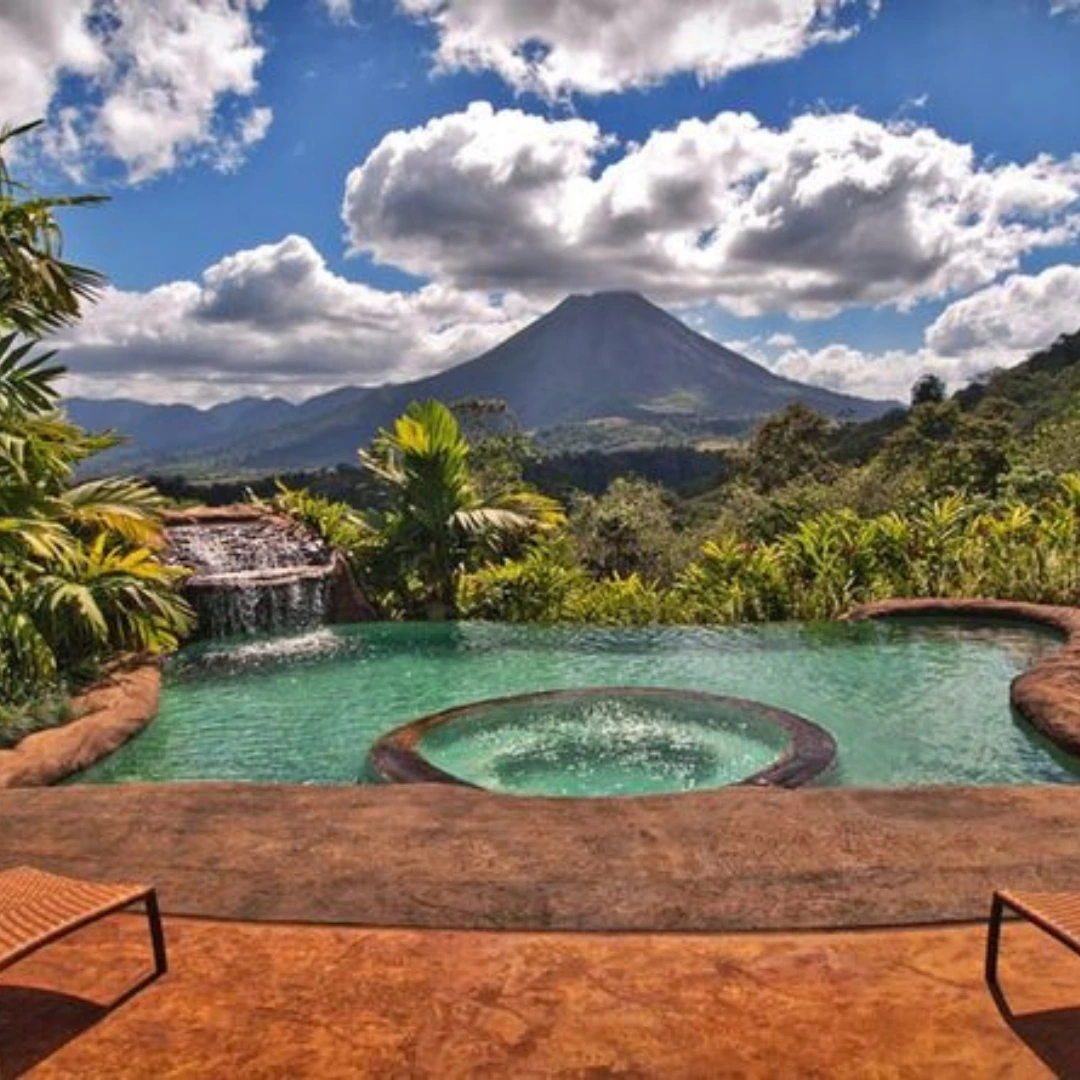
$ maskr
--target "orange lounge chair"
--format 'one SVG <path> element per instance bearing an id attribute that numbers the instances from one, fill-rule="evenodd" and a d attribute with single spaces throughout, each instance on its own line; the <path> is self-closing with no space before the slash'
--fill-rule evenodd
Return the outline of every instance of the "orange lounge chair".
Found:
<path id="1" fill-rule="evenodd" d="M 1080 955 L 1080 893 L 1016 893 L 1000 890 L 993 894 L 988 931 L 985 971 L 987 982 L 996 999 L 1001 999 L 997 970 L 1003 916 L 1006 908 L 1030 922 L 1075 952 Z"/>
<path id="2" fill-rule="evenodd" d="M 0 971 L 38 949 L 88 924 L 137 902 L 144 903 L 148 920 L 155 965 L 150 980 L 167 972 L 167 960 L 161 920 L 155 889 L 144 886 L 93 883 L 52 874 L 29 867 L 19 867 L 0 871 Z"/>

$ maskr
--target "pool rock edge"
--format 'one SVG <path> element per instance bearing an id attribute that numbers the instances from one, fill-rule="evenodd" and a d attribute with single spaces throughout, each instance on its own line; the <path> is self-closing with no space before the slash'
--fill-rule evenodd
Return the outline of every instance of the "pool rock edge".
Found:
<path id="1" fill-rule="evenodd" d="M 1049 626 L 1064 634 L 1065 640 L 1060 648 L 1016 677 L 1010 685 L 1010 701 L 1014 708 L 1058 749 L 1080 759 L 1080 608 L 994 599 L 929 598 L 925 599 L 892 599 L 857 606 L 843 618 L 851 621 L 935 615 L 1023 621 Z"/>
<path id="2" fill-rule="evenodd" d="M 111 754 L 150 723 L 158 712 L 161 676 L 159 662 L 142 660 L 116 664 L 96 683 L 73 699 L 71 706 L 74 718 L 65 724 L 31 733 L 10 749 L 0 751 L 0 789 L 51 785 L 86 768 Z"/>
<path id="3" fill-rule="evenodd" d="M 544 798 L 492 791 L 441 769 L 428 760 L 419 749 L 421 738 L 430 729 L 490 706 L 595 698 L 612 695 L 683 699 L 701 703 L 733 706 L 781 728 L 789 735 L 788 743 L 779 757 L 764 769 L 728 786 L 748 786 L 768 788 L 793 788 L 801 786 L 825 772 L 835 762 L 837 747 L 831 734 L 819 725 L 794 713 L 751 700 L 697 691 L 642 686 L 604 686 L 536 692 L 481 700 L 420 717 L 381 736 L 369 750 L 368 763 L 378 776 L 392 783 L 439 783 L 477 789 L 512 798 Z M 638 798 L 661 797 L 658 792 L 655 796 L 597 796 L 588 798 Z M 664 797 L 691 793 L 699 788 L 684 792 L 674 791 L 662 793 Z"/>

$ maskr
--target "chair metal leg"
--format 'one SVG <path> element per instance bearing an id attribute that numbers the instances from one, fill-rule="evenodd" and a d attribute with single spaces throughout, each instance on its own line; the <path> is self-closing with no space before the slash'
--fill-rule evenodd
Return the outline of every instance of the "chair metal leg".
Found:
<path id="1" fill-rule="evenodd" d="M 1000 995 L 997 972 L 1004 904 L 1000 896 L 995 893 L 992 902 L 989 920 L 985 966 L 985 980 L 996 997 Z"/>
<path id="2" fill-rule="evenodd" d="M 154 957 L 156 975 L 166 974 L 168 967 L 166 949 L 161 917 L 155 890 L 151 889 L 147 895 L 145 902 L 145 907 L 149 925 Z"/>

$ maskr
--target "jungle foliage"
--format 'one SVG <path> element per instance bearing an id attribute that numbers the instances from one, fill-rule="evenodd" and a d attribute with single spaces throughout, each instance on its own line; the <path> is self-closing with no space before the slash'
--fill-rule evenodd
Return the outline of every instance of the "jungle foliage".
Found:
<path id="1" fill-rule="evenodd" d="M 385 614 L 441 619 L 457 615 L 460 578 L 472 567 L 519 553 L 528 538 L 563 525 L 564 515 L 558 503 L 522 483 L 512 453 L 503 462 L 493 451 L 476 457 L 453 412 L 439 401 L 414 402 L 389 428 L 380 432 L 369 448 L 359 450 L 360 463 L 381 491 L 383 509 L 364 512 L 283 487 L 274 505 L 300 519 L 347 552 L 360 582 L 367 587 L 371 601 Z"/>
<path id="2" fill-rule="evenodd" d="M 629 475 L 615 477 L 603 492 L 566 491 L 567 523 L 518 535 L 517 542 L 499 550 L 475 548 L 468 559 L 444 545 L 436 562 L 409 562 L 414 595 L 424 577 L 440 577 L 438 598 L 445 612 L 468 618 L 533 621 L 726 623 L 752 620 L 833 618 L 858 603 L 893 596 L 995 596 L 1059 603 L 1080 603 L 1080 334 L 1065 336 L 1017 368 L 989 376 L 978 385 L 948 398 L 940 378 L 922 378 L 912 390 L 912 406 L 864 424 L 839 425 L 798 404 L 763 421 L 742 446 L 728 454 L 718 487 L 687 500 L 664 486 Z M 492 474 L 520 481 L 536 458 L 520 434 L 503 430 L 496 439 L 474 431 L 475 452 Z M 358 574 L 367 582 L 394 576 L 394 544 L 371 544 L 377 530 L 354 549 Z"/>
<path id="3" fill-rule="evenodd" d="M 160 495 L 140 482 L 114 478 L 72 483 L 75 465 L 114 443 L 113 436 L 89 435 L 68 422 L 56 408 L 55 382 L 63 370 L 51 364 L 51 354 L 34 353 L 32 342 L 18 344 L 13 334 L 0 340 L 0 701 L 10 709 L 71 688 L 95 675 L 102 665 L 121 653 L 172 650 L 189 624 L 189 611 L 173 590 L 182 572 L 158 561 Z"/>
<path id="4" fill-rule="evenodd" d="M 43 198 L 12 179 L 2 158 L 7 143 L 36 124 L 0 133 L 0 326 L 11 330 L 0 338 L 0 743 L 12 740 L 29 728 L 63 719 L 65 696 L 123 653 L 161 652 L 174 648 L 189 625 L 190 612 L 174 589 L 182 572 L 158 560 L 160 495 L 144 483 L 115 477 L 74 483 L 75 467 L 118 441 L 112 434 L 91 435 L 68 421 L 59 409 L 56 383 L 64 370 L 37 343 L 36 334 L 76 320 L 81 302 L 94 295 L 103 278 L 60 258 L 60 231 L 52 210 L 99 201 L 89 197 Z"/>

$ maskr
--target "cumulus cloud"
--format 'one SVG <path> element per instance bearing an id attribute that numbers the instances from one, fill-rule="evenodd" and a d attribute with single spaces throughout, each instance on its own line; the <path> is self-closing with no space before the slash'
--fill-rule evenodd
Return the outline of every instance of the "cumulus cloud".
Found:
<path id="1" fill-rule="evenodd" d="M 1080 265 L 1059 264 L 1034 275 L 1015 274 L 950 305 L 926 328 L 920 349 L 865 352 L 836 342 L 815 351 L 799 347 L 788 348 L 770 365 L 783 375 L 849 393 L 906 400 L 910 387 L 918 376 L 929 371 L 942 376 L 953 391 L 993 369 L 1012 366 L 1053 342 L 1061 334 L 1080 330 Z"/>
<path id="2" fill-rule="evenodd" d="M 948 357 L 981 354 L 999 360 L 1002 354 L 1029 353 L 1045 346 L 1061 333 L 1080 329 L 1080 265 L 1059 264 L 1034 275 L 1016 275 L 950 305 L 926 330 L 926 344 L 937 354 Z"/>
<path id="3" fill-rule="evenodd" d="M 354 251 L 461 288 L 509 288 L 549 297 L 573 289 L 629 287 L 670 302 L 712 301 L 741 316 L 783 311 L 798 317 L 826 317 L 852 305 L 909 305 L 980 287 L 1012 269 L 1032 250 L 1066 244 L 1080 233 L 1080 154 L 1062 161 L 1044 154 L 1025 164 L 979 162 L 970 148 L 915 123 L 882 123 L 850 113 L 797 116 L 786 129 L 771 129 L 748 113 L 722 112 L 710 120 L 688 119 L 608 158 L 615 144 L 592 120 L 546 118 L 481 102 L 409 130 L 391 132 L 347 178 L 343 212 Z"/>
<path id="4" fill-rule="evenodd" d="M 932 370 L 943 376 L 950 385 L 957 385 L 949 372 L 941 370 L 934 358 L 920 351 L 889 350 L 877 353 L 863 351 L 842 343 L 832 343 L 819 349 L 812 350 L 801 347 L 790 348 L 768 364 L 774 371 L 788 378 L 825 387 L 840 392 L 880 400 L 906 400 L 912 384 L 920 374 Z"/>
<path id="5" fill-rule="evenodd" d="M 341 24 L 345 24 L 351 22 L 352 18 L 352 0 L 321 0 L 322 6 L 332 21 Z"/>
<path id="6" fill-rule="evenodd" d="M 487 103 L 478 101 L 464 112 L 436 118 L 416 130 L 391 132 L 348 178 L 344 212 L 354 248 L 425 276 L 447 276 L 466 287 L 527 286 L 556 289 L 575 280 L 583 217 L 592 200 L 590 168 L 607 141 L 595 123 L 578 119 L 551 121 L 514 110 L 496 111 Z"/>
<path id="7" fill-rule="evenodd" d="M 856 31 L 859 19 L 876 13 L 879 0 L 666 0 L 662 3 L 639 3 L 622 0 L 556 0 L 510 3 L 500 0 L 397 0 L 401 11 L 434 25 L 438 38 L 436 59 L 440 70 L 492 70 L 517 90 L 534 91 L 551 99 L 574 92 L 601 94 L 655 84 L 675 74 L 692 74 L 702 81 L 712 81 L 740 68 L 792 58 L 819 44 L 844 40 Z"/>
<path id="8" fill-rule="evenodd" d="M 101 155 L 123 162 L 132 181 L 143 181 L 195 156 L 225 170 L 237 166 L 246 149 L 263 137 L 271 120 L 270 110 L 250 104 L 258 86 L 256 73 L 264 55 L 251 19 L 267 0 L 57 0 L 8 0 L 0 10 L 0 38 L 4 43 L 4 61 L 0 66 L 0 116 L 21 121 L 52 113 L 45 148 L 73 173 L 81 173 L 88 159 Z M 71 76 L 78 80 L 79 98 L 65 99 L 61 82 Z"/>
<path id="9" fill-rule="evenodd" d="M 62 72 L 91 77 L 105 68 L 105 58 L 99 44 L 86 25 L 92 0 L 7 0 L 0 12 L 0 39 L 4 42 L 3 61 L 0 65 L 0 116 L 10 123 L 29 121 L 45 114 L 54 95 Z"/>
<path id="10" fill-rule="evenodd" d="M 142 293 L 110 289 L 78 325 L 57 339 L 70 372 L 67 393 L 114 397 L 120 384 L 125 393 L 149 400 L 209 403 L 248 394 L 275 394 L 298 399 L 345 384 L 365 385 L 416 378 L 476 355 L 522 327 L 540 312 L 517 297 L 495 299 L 431 284 L 413 293 L 382 291 L 335 275 L 308 239 L 293 234 L 276 243 L 238 252 L 209 267 L 198 281 L 176 281 Z"/>
<path id="11" fill-rule="evenodd" d="M 766 344 L 774 348 L 785 349 L 794 347 L 797 343 L 797 339 L 791 334 L 778 332 L 773 334 L 766 340 Z"/>

